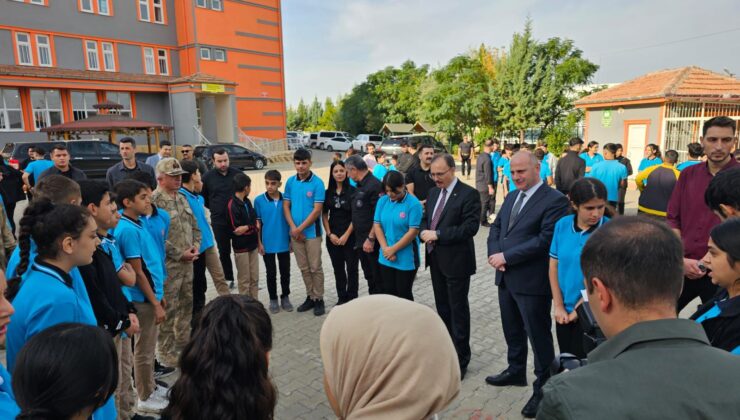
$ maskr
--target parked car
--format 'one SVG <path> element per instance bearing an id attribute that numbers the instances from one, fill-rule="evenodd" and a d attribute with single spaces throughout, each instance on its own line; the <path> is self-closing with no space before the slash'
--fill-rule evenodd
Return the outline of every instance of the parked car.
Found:
<path id="1" fill-rule="evenodd" d="M 296 150 L 304 147 L 302 142 L 300 138 L 298 137 L 292 137 L 288 136 L 287 139 L 288 148 L 291 150 Z"/>
<path id="2" fill-rule="evenodd" d="M 366 152 L 366 144 L 370 143 L 374 144 L 376 149 L 379 149 L 384 139 L 384 137 L 380 135 L 370 134 L 359 134 L 353 142 L 352 147 L 356 150 L 362 152 Z"/>
<path id="3" fill-rule="evenodd" d="M 307 146 L 310 148 L 317 148 L 318 146 L 319 139 L 318 138 L 318 133 L 310 133 Z"/>
<path id="4" fill-rule="evenodd" d="M 446 153 L 447 149 L 442 143 L 432 136 L 427 134 L 423 134 L 419 135 L 405 135 L 393 136 L 384 140 L 379 148 L 389 155 L 401 153 L 400 145 L 403 140 L 410 144 L 429 144 L 433 146 L 435 153 Z"/>
<path id="5" fill-rule="evenodd" d="M 18 143 L 7 143 L 2 151 L 3 157 L 7 159 L 9 164 L 17 169 L 20 167 L 20 162 L 27 157 L 28 147 L 43 147 L 47 152 L 47 160 L 54 145 L 60 143 L 65 144 L 71 157 L 70 162 L 72 166 L 85 172 L 88 178 L 96 179 L 105 178 L 107 170 L 121 160 L 118 146 L 106 141 L 96 140 L 72 140 L 68 141 L 53 141 Z M 136 158 L 143 163 L 151 153 L 137 153 Z"/>
<path id="6" fill-rule="evenodd" d="M 345 151 L 349 149 L 353 142 L 350 138 L 344 137 L 335 137 L 325 142 L 325 150 L 330 152 L 337 151 Z"/>
<path id="7" fill-rule="evenodd" d="M 260 169 L 264 168 L 268 162 L 267 158 L 260 153 L 252 151 L 240 145 L 228 144 L 213 144 L 211 145 L 200 145 L 195 147 L 194 156 L 204 162 L 210 170 L 213 166 L 213 152 L 217 149 L 222 149 L 226 150 L 229 156 L 230 166 L 242 170 L 249 168 Z"/>
<path id="8" fill-rule="evenodd" d="M 317 143 L 316 147 L 325 151 L 326 147 L 326 142 L 331 139 L 337 137 L 350 137 L 349 133 L 345 132 L 331 131 L 321 131 L 316 134 L 318 134 Z"/>

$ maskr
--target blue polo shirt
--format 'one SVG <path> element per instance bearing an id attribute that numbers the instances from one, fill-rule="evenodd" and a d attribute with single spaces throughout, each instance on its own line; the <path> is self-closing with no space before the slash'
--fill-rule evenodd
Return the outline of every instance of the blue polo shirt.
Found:
<path id="1" fill-rule="evenodd" d="M 35 183 L 39 178 L 40 174 L 54 165 L 52 161 L 44 159 L 40 160 L 36 160 L 29 163 L 25 168 L 24 172 L 30 174 L 34 182 Z"/>
<path id="2" fill-rule="evenodd" d="M 0 418 L 5 419 L 15 419 L 20 411 L 15 399 L 11 384 L 11 377 L 8 371 L 0 364 Z"/>
<path id="3" fill-rule="evenodd" d="M 587 173 L 586 176 L 595 178 L 603 182 L 607 190 L 607 200 L 614 202 L 618 201 L 619 195 L 619 182 L 628 178 L 627 167 L 616 160 L 606 160 L 597 163 L 592 167 L 591 172 Z"/>
<path id="4" fill-rule="evenodd" d="M 502 157 L 499 161 L 498 166 L 503 168 L 502 175 L 508 179 L 509 187 L 509 192 L 515 191 L 517 189 L 512 177 L 511 172 L 510 163 L 510 159 L 502 156 Z"/>
<path id="5" fill-rule="evenodd" d="M 702 163 L 702 161 L 700 160 L 688 160 L 684 162 L 678 165 L 677 164 L 676 170 L 681 171 L 687 168 L 696 164 Z"/>
<path id="6" fill-rule="evenodd" d="M 556 223 L 550 249 L 550 257 L 558 261 L 558 281 L 566 311 L 570 314 L 581 297 L 580 291 L 584 288 L 584 277 L 581 269 L 580 258 L 583 247 L 592 233 L 610 219 L 603 217 L 597 225 L 586 231 L 578 229 L 575 222 L 575 215 L 569 215 L 562 218 Z"/>
<path id="7" fill-rule="evenodd" d="M 117 242 L 123 258 L 127 260 L 130 259 L 140 258 L 145 268 L 149 273 L 154 286 L 153 291 L 158 301 L 161 300 L 163 295 L 163 289 L 166 276 L 164 258 L 162 251 L 151 235 L 145 228 L 141 220 L 134 220 L 124 215 L 119 222 L 115 229 L 113 234 Z M 146 298 L 137 284 L 132 287 L 128 288 L 132 301 L 137 302 L 146 302 Z"/>
<path id="8" fill-rule="evenodd" d="M 203 196 L 194 193 L 184 188 L 180 188 L 179 193 L 186 198 L 194 214 L 199 228 L 201 232 L 201 244 L 199 252 L 201 254 L 215 245 L 213 233 L 210 225 L 206 216 Z"/>
<path id="9" fill-rule="evenodd" d="M 290 229 L 283 212 L 283 195 L 279 193 L 279 199 L 273 200 L 266 192 L 254 198 L 254 206 L 258 219 L 262 224 L 262 242 L 265 249 L 265 253 L 281 253 L 289 251 L 290 235 Z"/>
<path id="10" fill-rule="evenodd" d="M 157 207 L 152 204 L 152 207 L 156 209 L 156 213 L 141 218 L 142 225 L 147 232 L 151 235 L 155 242 L 163 260 L 166 258 L 166 252 L 165 243 L 169 233 L 170 223 L 170 218 L 167 211 Z"/>
<path id="11" fill-rule="evenodd" d="M 291 216 L 296 226 L 300 226 L 314 209 L 314 205 L 318 203 L 323 204 L 325 197 L 325 188 L 322 180 L 311 171 L 308 177 L 302 181 L 295 175 L 289 178 L 286 184 L 284 196 L 284 200 L 290 201 Z M 305 229 L 303 233 L 307 239 L 313 239 L 322 236 L 321 217 L 318 217 L 312 226 Z"/>
<path id="12" fill-rule="evenodd" d="M 492 164 L 493 180 L 493 181 L 495 185 L 498 181 L 498 166 L 502 156 L 500 152 L 496 151 L 497 152 L 492 152 L 490 155 Z"/>
<path id="13" fill-rule="evenodd" d="M 640 163 L 638 168 L 638 172 L 640 172 L 652 166 L 654 166 L 661 165 L 663 162 L 661 158 L 655 158 L 651 159 L 643 158 Z"/>
<path id="14" fill-rule="evenodd" d="M 122 269 L 125 262 L 118 246 L 111 232 L 106 237 L 102 237 L 100 246 L 105 253 L 110 257 L 114 265 L 116 272 L 118 272 Z M 122 291 L 128 301 L 131 301 L 131 297 L 129 287 L 121 285 Z"/>
<path id="15" fill-rule="evenodd" d="M 397 202 L 392 201 L 388 195 L 382 196 L 377 203 L 374 216 L 374 223 L 380 225 L 383 230 L 388 246 L 393 246 L 412 228 L 419 229 L 422 216 L 422 206 L 418 199 L 411 194 L 406 193 L 403 199 Z M 418 255 L 418 236 L 408 245 L 397 252 L 395 261 L 389 261 L 384 257 L 382 252 L 379 253 L 379 263 L 385 266 L 405 271 L 415 270 L 419 266 Z M 417 247 L 417 253 L 414 252 L 414 247 Z"/>
<path id="16" fill-rule="evenodd" d="M 373 168 L 372 172 L 375 177 L 382 182 L 382 181 L 384 177 L 389 171 L 393 171 L 396 170 L 395 166 L 390 164 L 389 168 L 382 164 L 378 164 Z"/>
<path id="17" fill-rule="evenodd" d="M 579 157 L 585 161 L 586 165 L 587 168 L 592 167 L 597 163 L 604 161 L 604 159 L 602 155 L 598 153 L 596 154 L 592 157 L 586 152 L 579 154 Z"/>
<path id="18" fill-rule="evenodd" d="M 553 176 L 552 171 L 548 163 L 544 160 L 543 160 L 541 161 L 540 162 L 540 176 L 543 182 L 547 185 L 547 177 L 549 177 Z"/>

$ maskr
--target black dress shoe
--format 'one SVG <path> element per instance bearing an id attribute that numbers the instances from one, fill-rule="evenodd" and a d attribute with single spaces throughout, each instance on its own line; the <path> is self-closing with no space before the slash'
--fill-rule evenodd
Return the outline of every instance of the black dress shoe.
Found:
<path id="1" fill-rule="evenodd" d="M 526 374 L 513 375 L 510 371 L 506 370 L 496 375 L 487 376 L 485 380 L 487 384 L 495 386 L 527 386 Z"/>
<path id="2" fill-rule="evenodd" d="M 462 382 L 465 378 L 467 372 L 467 368 L 461 368 L 461 380 Z"/>
<path id="3" fill-rule="evenodd" d="M 542 392 L 535 392 L 522 409 L 521 414 L 526 418 L 536 418 L 538 408 L 543 397 Z"/>

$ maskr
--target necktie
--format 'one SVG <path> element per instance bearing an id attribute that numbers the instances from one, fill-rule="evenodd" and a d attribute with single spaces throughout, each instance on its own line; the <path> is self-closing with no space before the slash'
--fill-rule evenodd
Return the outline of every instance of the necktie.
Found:
<path id="1" fill-rule="evenodd" d="M 441 214 L 446 203 L 447 189 L 442 189 L 442 194 L 439 200 L 439 203 L 436 208 L 433 215 L 430 227 L 430 230 L 436 230 Z M 427 252 L 431 253 L 435 245 L 431 242 L 427 244 Z"/>
<path id="2" fill-rule="evenodd" d="M 526 193 L 522 192 L 521 192 L 517 198 L 517 201 L 516 201 L 511 213 L 508 226 L 510 228 L 518 215 L 522 207 L 524 200 L 526 197 Z"/>

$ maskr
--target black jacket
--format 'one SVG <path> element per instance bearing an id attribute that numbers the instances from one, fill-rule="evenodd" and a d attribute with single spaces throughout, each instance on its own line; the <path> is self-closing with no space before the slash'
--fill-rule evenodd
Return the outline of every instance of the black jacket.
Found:
<path id="1" fill-rule="evenodd" d="M 726 290 L 721 289 L 713 299 L 700 306 L 696 313 L 691 316 L 692 321 L 703 317 L 701 324 L 712 346 L 732 352 L 736 354 L 740 354 L 740 296 L 730 299 Z"/>
<path id="2" fill-rule="evenodd" d="M 482 153 L 477 157 L 476 166 L 476 189 L 480 192 L 488 192 L 488 185 L 493 185 L 493 171 L 491 158 L 489 153 Z"/>
<path id="3" fill-rule="evenodd" d="M 228 210 L 228 218 L 232 231 L 241 226 L 249 226 L 247 232 L 241 235 L 237 235 L 232 232 L 232 243 L 235 253 L 249 252 L 257 248 L 258 244 L 258 234 L 256 222 L 257 218 L 256 212 L 253 207 L 251 201 L 247 199 L 243 201 L 234 195 L 228 202 L 227 208 Z"/>
<path id="4" fill-rule="evenodd" d="M 201 194 L 204 198 L 204 203 L 211 213 L 211 221 L 212 225 L 229 226 L 227 206 L 228 202 L 233 196 L 234 191 L 233 182 L 234 176 L 241 171 L 229 166 L 226 175 L 222 174 L 215 168 L 208 171 L 202 178 L 203 186 Z"/>
<path id="5" fill-rule="evenodd" d="M 577 180 L 584 177 L 585 173 L 586 165 L 584 160 L 580 158 L 577 152 L 569 150 L 558 162 L 554 180 L 557 190 L 564 194 L 568 193 L 573 183 Z"/>

